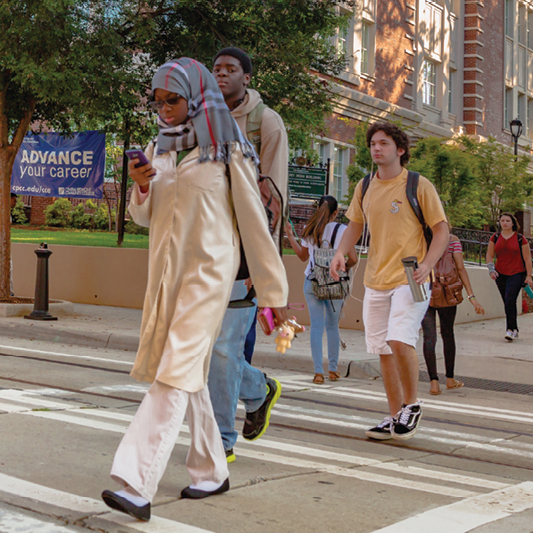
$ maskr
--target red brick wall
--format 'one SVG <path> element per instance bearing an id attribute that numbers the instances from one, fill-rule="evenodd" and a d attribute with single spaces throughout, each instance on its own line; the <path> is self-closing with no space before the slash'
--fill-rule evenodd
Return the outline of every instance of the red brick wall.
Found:
<path id="1" fill-rule="evenodd" d="M 404 66 L 413 67 L 413 56 L 405 53 L 406 49 L 412 51 L 414 42 L 407 38 L 405 34 L 414 35 L 414 27 L 407 23 L 405 19 L 413 19 L 415 13 L 406 6 L 407 0 L 377 1 L 376 26 L 375 61 L 374 82 L 361 77 L 361 84 L 356 88 L 361 92 L 400 106 L 411 109 L 411 101 L 405 98 L 404 93 L 411 95 L 411 86 L 405 84 L 404 80 L 410 76 L 410 72 Z"/>

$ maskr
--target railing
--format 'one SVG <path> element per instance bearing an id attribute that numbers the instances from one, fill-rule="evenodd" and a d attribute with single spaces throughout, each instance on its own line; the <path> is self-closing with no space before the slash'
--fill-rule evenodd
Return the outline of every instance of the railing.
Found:
<path id="1" fill-rule="evenodd" d="M 476 230 L 457 228 L 452 228 L 451 232 L 460 239 L 463 249 L 463 254 L 465 261 L 478 263 L 479 265 L 484 264 L 487 249 L 490 238 L 494 233 L 480 230 Z M 532 251 L 533 251 L 533 238 L 526 238 Z"/>

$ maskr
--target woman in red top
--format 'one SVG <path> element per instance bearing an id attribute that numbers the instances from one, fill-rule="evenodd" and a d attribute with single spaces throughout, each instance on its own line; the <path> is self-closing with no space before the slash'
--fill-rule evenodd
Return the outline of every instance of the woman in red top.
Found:
<path id="1" fill-rule="evenodd" d="M 519 227 L 517 220 L 512 213 L 502 213 L 499 218 L 500 233 L 492 236 L 490 240 L 486 257 L 486 261 L 491 278 L 495 280 L 505 306 L 506 320 L 506 330 L 505 339 L 511 342 L 518 338 L 517 313 L 517 299 L 524 282 L 533 288 L 531 253 L 528 242 L 524 237 L 517 234 Z M 496 266 L 493 264 L 496 257 Z"/>

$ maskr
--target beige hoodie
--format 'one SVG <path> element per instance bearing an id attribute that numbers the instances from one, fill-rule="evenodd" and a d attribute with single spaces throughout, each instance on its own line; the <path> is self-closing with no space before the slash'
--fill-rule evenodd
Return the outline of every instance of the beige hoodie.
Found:
<path id="1" fill-rule="evenodd" d="M 283 122 L 278 113 L 267 106 L 262 115 L 261 130 L 261 139 L 260 170 L 261 174 L 271 177 L 283 195 L 285 205 L 287 205 L 288 197 L 288 140 L 286 130 Z M 243 134 L 246 136 L 247 117 L 256 106 L 263 102 L 258 92 L 249 88 L 243 102 L 231 112 Z"/>

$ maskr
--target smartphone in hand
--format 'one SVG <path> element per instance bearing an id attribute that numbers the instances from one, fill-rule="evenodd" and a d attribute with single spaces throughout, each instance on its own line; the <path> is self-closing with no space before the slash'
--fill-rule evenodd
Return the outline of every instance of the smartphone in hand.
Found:
<path id="1" fill-rule="evenodd" d="M 130 160 L 137 159 L 140 161 L 135 166 L 135 168 L 138 168 L 150 163 L 142 150 L 132 149 L 134 150 L 126 150 L 125 153 Z"/>

